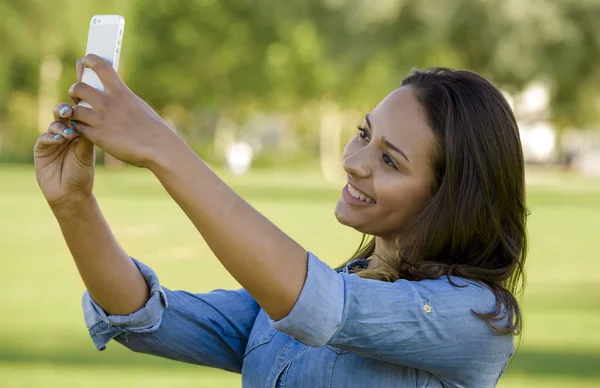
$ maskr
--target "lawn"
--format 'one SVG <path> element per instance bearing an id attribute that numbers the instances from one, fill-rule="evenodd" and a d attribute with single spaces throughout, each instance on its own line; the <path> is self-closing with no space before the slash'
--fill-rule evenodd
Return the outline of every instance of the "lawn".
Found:
<path id="1" fill-rule="evenodd" d="M 4 388 L 25 387 L 240 387 L 239 375 L 207 368 L 192 366 L 132 353 L 114 342 L 104 352 L 95 351 L 83 322 L 79 300 L 84 288 L 54 219 L 37 186 L 32 167 L 0 167 L 0 386 Z M 597 245 L 600 238 L 600 183 L 568 175 L 535 175 L 528 189 L 530 249 L 528 260 L 528 284 L 524 298 L 525 330 L 519 351 L 499 387 L 600 387 L 600 256 Z M 235 288 L 239 285 L 218 263 L 189 221 L 148 171 L 127 168 L 116 171 L 98 170 L 95 191 L 105 215 L 120 242 L 130 254 L 153 267 L 166 287 L 201 292 L 219 288 Z M 343 184 L 325 183 L 316 172 L 266 171 L 225 179 L 246 199 L 295 239 L 331 265 L 338 264 L 351 254 L 360 240 L 358 233 L 338 225 L 332 213 Z"/>

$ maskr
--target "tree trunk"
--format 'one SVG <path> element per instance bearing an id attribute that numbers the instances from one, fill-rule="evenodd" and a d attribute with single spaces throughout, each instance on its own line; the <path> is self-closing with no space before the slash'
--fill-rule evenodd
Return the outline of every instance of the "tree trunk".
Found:
<path id="1" fill-rule="evenodd" d="M 321 106 L 320 137 L 320 163 L 323 176 L 329 182 L 343 179 L 341 141 L 343 122 L 343 116 L 340 111 L 339 106 L 331 102 L 324 102 Z"/>
<path id="2" fill-rule="evenodd" d="M 40 134 L 45 133 L 50 123 L 54 120 L 53 115 L 53 107 L 57 104 L 58 88 L 58 84 L 62 74 L 62 62 L 55 56 L 48 55 L 43 57 L 40 69 L 40 75 L 38 97 L 38 129 Z"/>

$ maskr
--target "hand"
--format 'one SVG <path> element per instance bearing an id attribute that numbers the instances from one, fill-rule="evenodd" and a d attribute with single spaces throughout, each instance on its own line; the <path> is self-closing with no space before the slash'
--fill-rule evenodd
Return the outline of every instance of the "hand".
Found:
<path id="1" fill-rule="evenodd" d="M 180 142 L 181 138 L 140 98 L 128 88 L 111 65 L 106 61 L 96 55 L 90 54 L 85 57 L 85 65 L 95 71 L 104 86 L 103 93 L 84 83 L 78 82 L 70 87 L 69 94 L 73 99 L 80 99 L 91 105 L 92 109 L 81 106 L 74 107 L 72 119 L 76 120 L 75 131 L 101 148 L 106 152 L 120 160 L 136 166 L 149 168 L 161 154 L 164 148 L 175 142 Z"/>
<path id="2" fill-rule="evenodd" d="M 54 121 L 49 126 L 47 132 L 41 135 L 34 146 L 34 163 L 38 183 L 46 199 L 52 207 L 68 203 L 75 199 L 91 196 L 93 187 L 95 154 L 93 145 L 89 140 L 82 138 L 68 126 L 72 115 L 72 110 L 68 103 L 61 103 L 54 108 Z M 83 69 L 83 60 L 78 60 L 77 65 L 77 79 L 81 80 Z"/>

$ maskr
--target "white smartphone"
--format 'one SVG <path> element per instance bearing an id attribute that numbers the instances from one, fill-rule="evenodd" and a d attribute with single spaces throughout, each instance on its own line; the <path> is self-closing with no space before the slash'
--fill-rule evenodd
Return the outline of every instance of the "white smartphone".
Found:
<path id="1" fill-rule="evenodd" d="M 99 56 L 111 63 L 114 69 L 118 71 L 118 67 L 125 22 L 123 17 L 119 15 L 96 15 L 91 17 L 86 50 L 86 55 L 91 53 Z M 104 91 L 104 87 L 99 78 L 93 70 L 89 68 L 84 68 L 82 81 L 102 92 Z M 89 104 L 81 100 L 78 105 L 85 106 L 91 108 Z"/>

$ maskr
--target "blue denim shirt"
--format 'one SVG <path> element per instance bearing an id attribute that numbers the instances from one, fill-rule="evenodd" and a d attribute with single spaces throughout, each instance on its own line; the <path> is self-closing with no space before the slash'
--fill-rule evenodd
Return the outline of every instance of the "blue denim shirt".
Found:
<path id="1" fill-rule="evenodd" d="M 513 352 L 513 336 L 499 336 L 470 310 L 489 312 L 495 307 L 495 298 L 489 290 L 475 283 L 459 278 L 452 278 L 453 282 L 467 287 L 455 287 L 444 277 L 434 280 L 385 282 L 361 278 L 351 272 L 354 265 L 366 266 L 367 260 L 356 260 L 337 272 L 309 252 L 307 277 L 299 298 L 288 316 L 278 321 L 272 320 L 246 290 L 220 290 L 199 294 L 169 290 L 161 286 L 155 273 L 148 267 L 133 259 L 150 286 L 151 294 L 145 307 L 127 316 L 107 315 L 86 291 L 83 298 L 85 321 L 96 348 L 102 351 L 112 338 L 134 351 L 241 373 L 243 387 L 315 387 L 373 388 L 402 387 L 494 387 Z"/>

